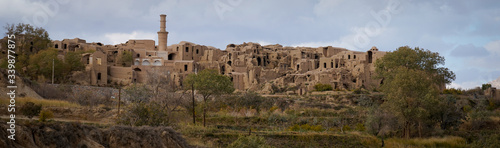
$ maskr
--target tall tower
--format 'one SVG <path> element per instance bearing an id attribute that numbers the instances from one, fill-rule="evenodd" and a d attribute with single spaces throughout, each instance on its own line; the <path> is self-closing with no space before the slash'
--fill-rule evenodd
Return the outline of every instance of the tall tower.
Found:
<path id="1" fill-rule="evenodd" d="M 167 47 L 168 32 L 166 30 L 166 16 L 165 14 L 161 14 L 160 17 L 160 31 L 156 33 L 158 33 L 158 51 L 166 51 Z"/>

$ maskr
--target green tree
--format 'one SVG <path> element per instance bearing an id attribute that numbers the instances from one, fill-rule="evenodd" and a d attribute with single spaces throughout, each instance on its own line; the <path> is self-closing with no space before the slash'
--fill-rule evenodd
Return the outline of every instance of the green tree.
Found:
<path id="1" fill-rule="evenodd" d="M 431 115 L 437 111 L 437 105 L 440 101 L 438 98 L 440 87 L 449 82 L 455 79 L 454 73 L 443 67 L 437 67 L 444 64 L 444 58 L 435 53 L 428 50 L 424 50 L 417 47 L 413 49 L 407 46 L 403 46 L 394 51 L 387 54 L 376 62 L 376 78 L 381 78 L 384 82 L 381 88 L 385 95 L 384 102 L 380 107 L 392 111 L 395 116 L 399 119 L 404 134 L 406 138 L 410 138 L 410 131 L 416 127 L 420 137 L 421 132 L 425 124 L 429 124 Z"/>
<path id="2" fill-rule="evenodd" d="M 492 85 L 487 83 L 486 84 L 482 84 L 482 88 L 481 86 L 482 90 L 485 90 L 491 87 Z"/>
<path id="3" fill-rule="evenodd" d="M 18 24 L 8 24 L 3 28 L 6 30 L 5 35 L 15 35 L 16 47 L 16 71 L 20 73 L 20 74 L 24 74 L 29 71 L 24 71 L 23 68 L 28 68 L 29 62 L 29 56 L 47 48 L 50 47 L 51 41 L 48 32 L 44 29 L 40 27 L 35 27 L 29 24 L 20 23 Z M 8 42 L 4 42 L 2 47 L 6 47 L 7 43 Z M 5 50 L 7 49 L 2 49 Z"/>
<path id="4" fill-rule="evenodd" d="M 46 78 L 50 78 L 52 77 L 52 73 L 53 63 L 54 61 L 54 73 L 56 80 L 62 80 L 64 75 L 64 63 L 57 57 L 58 53 L 59 52 L 55 49 L 46 49 L 48 50 L 43 50 L 36 54 L 30 56 L 29 60 L 28 71 L 28 75 L 33 79 L 37 79 L 40 75 Z"/>
<path id="5" fill-rule="evenodd" d="M 77 52 L 67 52 L 64 57 L 64 66 L 66 71 L 65 74 L 71 74 L 71 72 L 75 71 L 79 71 L 84 70 L 85 66 L 84 65 L 81 61 L 82 57 L 81 53 Z"/>
<path id="6" fill-rule="evenodd" d="M 234 90 L 233 84 L 229 77 L 219 74 L 217 70 L 211 69 L 206 69 L 201 71 L 197 74 L 189 74 L 184 80 L 183 85 L 186 90 L 190 90 L 194 88 L 197 92 L 203 96 L 204 105 L 203 110 L 203 124 L 205 127 L 206 123 L 205 121 L 206 115 L 207 106 L 207 101 L 210 97 L 219 95 L 232 93 L 235 89 Z"/>
<path id="7" fill-rule="evenodd" d="M 118 61 L 117 59 L 118 62 L 117 63 L 125 67 L 130 67 L 132 65 L 133 61 L 133 59 L 132 52 L 128 51 L 123 51 L 123 53 L 117 57 Z"/>

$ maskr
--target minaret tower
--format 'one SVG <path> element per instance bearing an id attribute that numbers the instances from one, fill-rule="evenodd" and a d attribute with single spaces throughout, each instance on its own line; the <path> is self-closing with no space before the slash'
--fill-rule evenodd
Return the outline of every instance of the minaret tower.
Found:
<path id="1" fill-rule="evenodd" d="M 160 31 L 156 33 L 158 33 L 158 51 L 166 51 L 167 47 L 168 32 L 166 30 L 166 16 L 165 14 L 161 14 L 160 17 Z"/>

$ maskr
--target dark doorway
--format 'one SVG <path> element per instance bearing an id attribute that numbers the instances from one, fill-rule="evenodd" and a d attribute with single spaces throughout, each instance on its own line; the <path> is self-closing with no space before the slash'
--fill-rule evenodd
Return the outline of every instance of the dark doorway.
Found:
<path id="1" fill-rule="evenodd" d="M 372 53 L 373 55 L 372 51 L 368 51 L 368 63 L 372 63 Z"/>

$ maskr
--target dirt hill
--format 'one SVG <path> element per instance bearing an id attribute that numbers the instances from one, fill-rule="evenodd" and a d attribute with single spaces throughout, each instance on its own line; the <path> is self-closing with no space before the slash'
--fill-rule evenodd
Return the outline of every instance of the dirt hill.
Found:
<path id="1" fill-rule="evenodd" d="M 112 148 L 127 147 L 153 147 L 176 148 L 181 148 L 190 147 L 182 136 L 169 127 L 138 127 L 116 126 L 105 128 L 100 128 L 93 126 L 86 125 L 78 123 L 59 123 L 31 123 L 19 125 L 16 125 L 16 140 L 14 141 L 7 138 L 0 138 L 0 147 L 17 147 L 21 148 L 48 147 L 76 147 L 80 148 L 95 147 L 108 147 Z M 0 130 L 0 137 L 7 137 L 7 130 Z M 7 129 L 8 125 L 4 122 L 0 122 L 0 129 Z"/>

